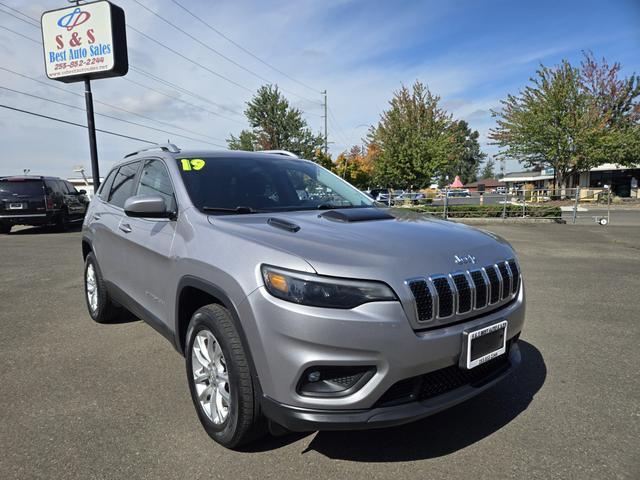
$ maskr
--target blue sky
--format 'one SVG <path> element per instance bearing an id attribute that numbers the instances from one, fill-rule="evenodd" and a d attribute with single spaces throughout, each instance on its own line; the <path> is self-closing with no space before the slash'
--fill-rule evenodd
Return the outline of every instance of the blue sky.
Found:
<path id="1" fill-rule="evenodd" d="M 640 69 L 640 4 L 639 0 L 527 2 L 505 1 L 400 1 L 302 0 L 293 2 L 181 0 L 188 8 L 241 45 L 314 89 L 308 89 L 275 72 L 196 22 L 168 0 L 139 0 L 225 55 L 263 77 L 278 83 L 295 106 L 301 109 L 314 131 L 322 129 L 320 90 L 327 89 L 330 109 L 329 138 L 333 155 L 361 141 L 369 124 L 375 124 L 395 89 L 419 79 L 441 97 L 445 108 L 480 132 L 484 151 L 491 155 L 497 150 L 485 140 L 493 121 L 489 112 L 509 93 L 518 93 L 541 62 L 550 66 L 565 58 L 579 64 L 583 49 L 622 63 L 625 76 Z M 184 61 L 130 30 L 128 34 L 131 64 L 199 94 L 203 98 L 195 99 L 131 70 L 126 78 L 94 81 L 94 98 L 164 123 L 154 123 L 97 103 L 95 111 L 177 132 L 169 124 L 208 136 L 205 140 L 224 145 L 224 139 L 243 128 L 242 110 L 252 94 Z M 0 174 L 17 173 L 28 167 L 32 172 L 71 176 L 74 165 L 89 166 L 87 138 L 83 130 L 0 109 L 4 153 L 0 162 Z M 213 53 L 164 23 L 131 0 L 113 0 L 126 10 L 128 23 L 253 91 L 264 82 Z M 81 84 L 66 85 L 44 79 L 41 46 L 0 28 L 1 65 L 76 94 L 83 92 Z M 0 90 L 0 103 L 44 113 L 84 124 L 83 112 Z M 21 90 L 82 107 L 83 99 L 0 70 L 0 86 Z M 117 159 L 139 146 L 137 142 L 99 134 L 98 145 L 103 172 Z M 97 126 L 155 141 L 166 141 L 169 135 L 98 116 Z M 38 19 L 42 11 L 65 6 L 62 0 L 19 1 L 1 0 L 8 5 Z M 0 25 L 38 40 L 39 30 L 0 12 Z M 183 147 L 216 148 L 206 144 L 174 136 L 170 139 Z M 160 91 L 206 108 L 207 112 L 166 97 Z M 517 162 L 507 162 L 506 171 L 519 170 Z M 155 88 L 155 93 L 136 84 Z M 222 113 L 227 119 L 211 114 Z"/>

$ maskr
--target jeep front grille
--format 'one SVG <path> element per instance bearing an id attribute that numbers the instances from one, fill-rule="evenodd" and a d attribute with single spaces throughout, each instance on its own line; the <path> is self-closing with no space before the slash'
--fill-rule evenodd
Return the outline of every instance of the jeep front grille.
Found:
<path id="1" fill-rule="evenodd" d="M 512 300 L 517 295 L 520 284 L 520 270 L 514 258 L 483 267 L 474 268 L 467 270 L 409 279 L 406 283 L 412 293 L 415 304 L 415 312 L 418 323 L 428 328 L 430 321 L 434 324 L 446 323 L 474 315 L 481 314 L 483 310 L 493 309 Z M 445 323 L 437 320 L 452 318 Z"/>

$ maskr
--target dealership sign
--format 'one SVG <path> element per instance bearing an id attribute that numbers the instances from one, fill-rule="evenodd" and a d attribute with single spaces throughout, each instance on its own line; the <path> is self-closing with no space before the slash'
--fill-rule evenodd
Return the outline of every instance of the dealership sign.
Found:
<path id="1" fill-rule="evenodd" d="M 125 75 L 128 70 L 128 62 L 124 11 L 119 7 L 105 0 L 44 12 L 41 18 L 46 73 L 49 78 L 66 82 L 73 82 L 83 80 Z"/>

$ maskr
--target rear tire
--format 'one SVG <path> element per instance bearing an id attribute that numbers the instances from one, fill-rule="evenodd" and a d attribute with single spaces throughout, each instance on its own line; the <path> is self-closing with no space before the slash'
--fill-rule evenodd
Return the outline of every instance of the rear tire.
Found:
<path id="1" fill-rule="evenodd" d="M 63 209 L 60 213 L 58 217 L 58 219 L 56 223 L 56 230 L 60 232 L 64 232 L 68 229 L 69 225 L 69 218 L 68 213 L 67 211 Z"/>
<path id="2" fill-rule="evenodd" d="M 0 234 L 9 234 L 11 230 L 12 226 L 11 224 L 0 223 Z"/>
<path id="3" fill-rule="evenodd" d="M 233 449 L 257 439 L 266 432 L 266 422 L 260 411 L 259 404 L 255 394 L 253 375 L 240 337 L 228 310 L 216 303 L 199 308 L 192 317 L 187 331 L 185 352 L 188 383 L 193 402 L 202 425 L 209 436 L 218 443 L 228 448 Z"/>
<path id="4" fill-rule="evenodd" d="M 90 252 L 87 256 L 85 261 L 84 276 L 84 282 L 85 298 L 90 316 L 95 322 L 103 324 L 112 323 L 123 311 L 110 300 L 108 292 L 93 252 Z"/>

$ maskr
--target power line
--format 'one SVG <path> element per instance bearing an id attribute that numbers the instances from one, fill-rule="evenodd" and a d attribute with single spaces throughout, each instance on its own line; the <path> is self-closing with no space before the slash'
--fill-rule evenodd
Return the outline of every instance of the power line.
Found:
<path id="1" fill-rule="evenodd" d="M 147 86 L 136 81 L 122 76 L 122 80 L 123 80 L 136 85 L 140 87 L 157 93 L 164 96 L 178 101 L 190 106 L 190 107 L 198 109 L 211 114 L 232 122 L 242 125 L 244 125 L 244 123 L 238 120 L 227 117 L 213 111 L 187 101 L 177 96 L 170 95 L 165 92 L 156 89 L 152 87 Z"/>
<path id="2" fill-rule="evenodd" d="M 243 115 L 229 108 L 215 102 L 190 90 L 185 89 L 185 88 L 178 85 L 167 80 L 157 76 L 134 65 L 130 65 L 130 70 L 131 70 L 143 76 L 150 78 L 155 81 L 171 88 L 173 88 L 187 95 L 206 102 L 221 109 L 229 111 L 231 113 L 242 116 Z"/>
<path id="3" fill-rule="evenodd" d="M 218 107 L 219 108 L 227 110 L 235 114 L 240 115 L 239 113 L 229 109 L 193 92 L 143 70 L 132 65 L 130 65 L 130 69 L 142 75 L 147 76 L 170 87 L 181 91 L 196 98 L 198 98 Z M 42 42 L 0 25 L 0 27 L 40 45 L 42 44 Z M 208 112 L 230 121 L 242 124 L 243 126 L 243 123 L 225 116 L 221 114 L 207 110 Z M 137 84 L 141 87 L 158 93 L 162 93 L 157 90 L 142 84 Z M 33 18 L 15 9 L 11 9 L 28 18 Z M 0 9 L 0 12 L 11 15 L 11 14 Z M 171 97 L 177 100 L 182 101 L 179 97 Z M 40 28 L 29 23 L 29 25 L 39 29 Z M 194 106 L 197 108 L 202 108 L 191 104 L 189 105 Z M 1 1 L 0 5 L 5 5 Z"/>
<path id="4" fill-rule="evenodd" d="M 24 13 L 19 10 L 12 7 L 8 5 L 3 2 L 0 2 L 0 5 L 30 20 L 39 28 L 40 25 L 38 19 Z"/>
<path id="5" fill-rule="evenodd" d="M 190 33 L 164 17 L 155 11 L 145 5 L 138 0 L 132 0 L 137 4 L 164 22 L 199 44 L 229 62 L 241 69 L 263 81 L 269 84 L 274 84 L 276 83 L 251 70 L 202 41 Z M 317 102 L 291 91 L 283 89 L 281 90 L 313 103 L 317 103 Z"/>
<path id="6" fill-rule="evenodd" d="M 220 31 L 189 10 L 176 0 L 170 0 L 176 5 L 192 17 L 223 38 L 250 56 L 283 76 L 303 87 L 308 89 L 316 94 L 321 92 L 316 89 L 296 79 L 254 54 L 250 51 L 230 38 Z"/>
<path id="7" fill-rule="evenodd" d="M 77 123 L 54 117 L 49 116 L 26 110 L 2 104 L 0 104 L 0 107 L 3 108 L 23 113 L 47 119 L 75 126 L 81 127 L 86 129 L 88 126 L 81 124 Z M 110 131 L 96 128 L 96 131 L 107 134 L 151 144 L 155 144 L 158 142 L 154 142 L 136 137 L 131 136 Z"/>
<path id="8" fill-rule="evenodd" d="M 113 109 L 119 110 L 129 114 L 164 125 L 207 138 L 218 141 L 223 141 L 223 140 L 174 125 L 170 123 L 157 120 L 147 116 L 104 102 L 97 100 L 93 100 L 97 103 Z M 80 97 L 84 97 L 82 94 L 64 89 L 60 87 L 14 71 L 5 67 L 0 66 L 0 69 L 41 84 L 49 88 L 54 88 L 68 94 Z M 143 127 L 151 128 L 145 125 L 110 116 L 102 113 L 95 113 L 98 115 Z M 12 89 L 0 86 L 0 88 L 13 91 Z M 31 95 L 26 93 L 18 91 L 14 91 L 17 93 L 23 93 L 26 95 Z M 79 109 L 84 111 L 84 109 L 78 107 Z"/>
<path id="9" fill-rule="evenodd" d="M 36 40 L 30 37 L 18 32 L 11 29 L 2 25 L 0 25 L 0 29 L 1 28 L 21 37 L 28 40 L 38 44 L 41 45 L 41 41 Z M 1 12 L 4 13 L 8 13 L 6 12 Z"/>
<path id="10" fill-rule="evenodd" d="M 253 90 L 225 76 L 220 74 L 196 61 L 184 55 L 163 43 L 156 39 L 148 35 L 136 28 L 128 24 L 127 23 L 127 27 L 137 33 L 143 37 L 156 44 L 161 46 L 167 50 L 189 62 L 196 66 L 205 70 L 213 75 L 226 81 L 238 87 L 251 93 L 253 92 Z"/>
<path id="11" fill-rule="evenodd" d="M 138 123 L 101 113 L 96 112 L 96 115 L 136 126 L 153 130 L 191 140 L 212 145 L 223 148 L 227 147 L 218 144 L 184 135 Z M 1 89 L 26 96 L 77 110 L 84 111 L 84 108 L 62 102 L 33 94 L 13 89 L 6 87 L 0 86 Z M 73 93 L 72 91 L 67 93 Z"/>
<path id="12" fill-rule="evenodd" d="M 30 21 L 11 13 L 0 9 L 0 12 L 4 13 L 22 22 L 23 22 L 32 27 L 39 29 L 39 25 L 36 25 Z M 6 7 L 4 4 L 0 3 L 0 5 L 2 5 Z"/>

